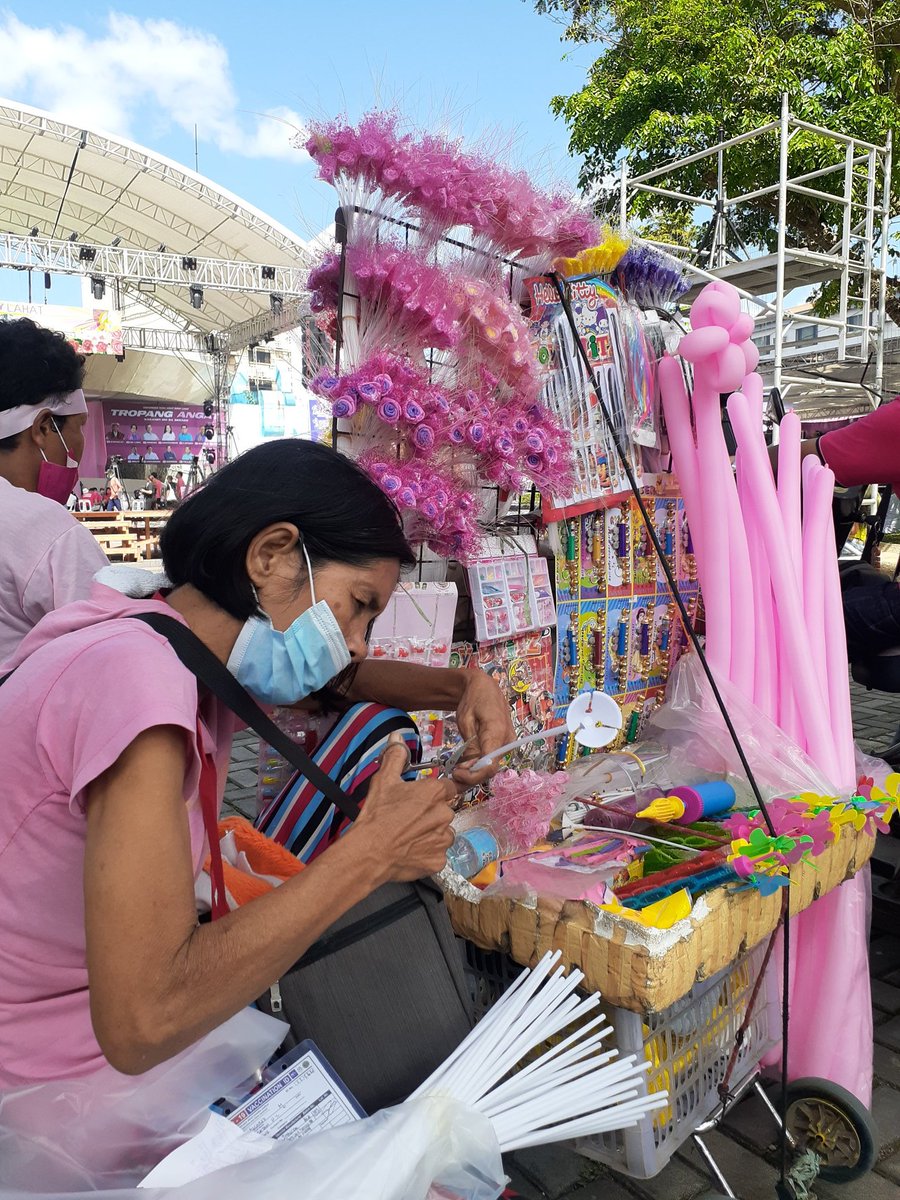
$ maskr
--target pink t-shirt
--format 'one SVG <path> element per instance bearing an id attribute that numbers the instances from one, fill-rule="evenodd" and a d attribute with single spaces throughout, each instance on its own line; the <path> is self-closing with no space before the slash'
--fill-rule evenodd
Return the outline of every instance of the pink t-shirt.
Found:
<path id="1" fill-rule="evenodd" d="M 22 663 L 0 689 L 0 779 L 4 780 L 0 815 L 0 1090 L 28 1082 L 87 1075 L 105 1062 L 93 1032 L 90 1015 L 84 920 L 83 878 L 86 826 L 84 806 L 86 787 L 112 765 L 141 731 L 160 725 L 181 726 L 195 749 L 183 786 L 195 876 L 206 852 L 198 795 L 200 761 L 196 735 L 198 691 L 195 677 L 181 664 L 165 639 L 142 623 L 122 618 L 133 612 L 158 611 L 177 616 L 163 601 L 134 600 L 96 584 L 89 599 L 52 613 L 31 632 L 8 667 Z M 211 697 L 201 707 L 204 748 L 216 757 L 222 791 L 236 718 Z M 153 780 L 148 778 L 145 791 L 130 798 L 135 805 L 152 802 Z M 135 680 L 140 680 L 137 700 L 129 702 Z M 135 881 L 136 886 L 152 886 L 152 880 Z"/>
<path id="2" fill-rule="evenodd" d="M 822 458 L 833 471 L 838 484 L 847 487 L 869 484 L 890 484 L 896 494 L 900 494 L 900 396 L 856 420 L 846 427 L 824 434 L 818 442 Z"/>
<path id="3" fill-rule="evenodd" d="M 61 606 L 88 597 L 94 575 L 109 563 L 93 534 L 60 504 L 43 496 L 16 487 L 0 476 L 0 665 L 13 654 L 24 637 L 43 616 Z"/>

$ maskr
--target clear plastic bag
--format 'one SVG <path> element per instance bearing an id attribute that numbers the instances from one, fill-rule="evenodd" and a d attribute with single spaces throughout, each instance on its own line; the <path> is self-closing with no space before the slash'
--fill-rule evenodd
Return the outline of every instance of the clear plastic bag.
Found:
<path id="1" fill-rule="evenodd" d="M 266 1014 L 248 1007 L 173 1059 L 139 1076 L 127 1076 L 107 1066 L 87 1078 L 49 1082 L 8 1092 L 0 1096 L 0 1197 L 5 1198 L 16 1189 L 55 1195 L 132 1187 L 171 1150 L 204 1127 L 210 1102 L 242 1083 L 262 1066 L 284 1039 L 288 1026 Z"/>
<path id="2" fill-rule="evenodd" d="M 648 724 L 647 735 L 667 746 L 671 752 L 670 771 L 677 774 L 677 763 L 680 757 L 688 769 L 702 769 L 720 775 L 726 772 L 740 779 L 746 778 L 735 749 L 697 655 L 688 653 L 680 659 L 669 679 L 665 703 L 654 712 Z M 721 679 L 717 684 L 752 770 L 765 798 L 795 795 L 807 791 L 822 795 L 834 795 L 834 786 L 796 743 L 727 680 Z"/>
<path id="3" fill-rule="evenodd" d="M 304 1200 L 437 1200 L 497 1200 L 506 1184 L 500 1150 L 491 1122 L 484 1116 L 445 1097 L 430 1096 L 382 1111 L 372 1117 L 293 1142 L 282 1144 L 256 1158 L 221 1169 L 177 1188 L 123 1188 L 104 1193 L 111 1200 L 216 1200 L 285 1200 L 301 1195 Z M 76 1192 L 11 1190 L 0 1188 L 2 1200 L 44 1199 L 96 1200 L 96 1191 L 83 1190 Z"/>

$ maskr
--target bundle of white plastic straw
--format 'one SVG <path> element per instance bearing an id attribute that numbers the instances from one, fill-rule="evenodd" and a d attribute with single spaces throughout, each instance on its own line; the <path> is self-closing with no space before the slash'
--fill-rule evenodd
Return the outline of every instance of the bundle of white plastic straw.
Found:
<path id="1" fill-rule="evenodd" d="M 533 970 L 525 970 L 461 1044 L 410 1099 L 429 1094 L 448 1095 L 490 1118 L 503 1152 L 561 1140 L 631 1127 L 652 1111 L 667 1106 L 667 1092 L 648 1094 L 644 1076 L 649 1064 L 637 1064 L 633 1055 L 620 1059 L 616 1050 L 602 1051 L 602 1040 L 612 1032 L 602 1013 L 591 1016 L 600 1004 L 599 992 L 582 999 L 574 994 L 585 975 L 577 968 L 564 975 L 559 952 L 547 953 Z M 529 1053 L 575 1023 L 578 1027 L 553 1046 L 516 1071 Z"/>

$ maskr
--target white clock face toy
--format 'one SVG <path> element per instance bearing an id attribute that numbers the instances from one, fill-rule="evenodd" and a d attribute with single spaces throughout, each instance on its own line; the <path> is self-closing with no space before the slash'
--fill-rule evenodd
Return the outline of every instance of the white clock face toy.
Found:
<path id="1" fill-rule="evenodd" d="M 621 730 L 623 723 L 622 712 L 614 700 L 603 692 L 589 691 L 576 696 L 570 703 L 566 715 L 566 724 L 568 729 L 578 743 L 593 749 L 608 745 Z"/>

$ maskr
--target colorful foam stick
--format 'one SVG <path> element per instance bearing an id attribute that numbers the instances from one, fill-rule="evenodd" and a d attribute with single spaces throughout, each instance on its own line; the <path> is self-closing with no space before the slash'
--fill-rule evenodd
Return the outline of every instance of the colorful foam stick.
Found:
<path id="1" fill-rule="evenodd" d="M 688 824 L 726 812 L 733 807 L 736 797 L 735 789 L 726 781 L 713 781 L 689 787 L 685 786 L 671 789 L 666 794 L 653 800 L 650 805 L 637 815 L 643 819 Z"/>
<path id="2" fill-rule="evenodd" d="M 626 897 L 622 902 L 626 907 L 640 911 L 670 896 L 681 889 L 685 889 L 692 897 L 724 884 L 734 882 L 737 874 L 731 865 L 724 864 L 647 890 L 641 893 Z"/>

